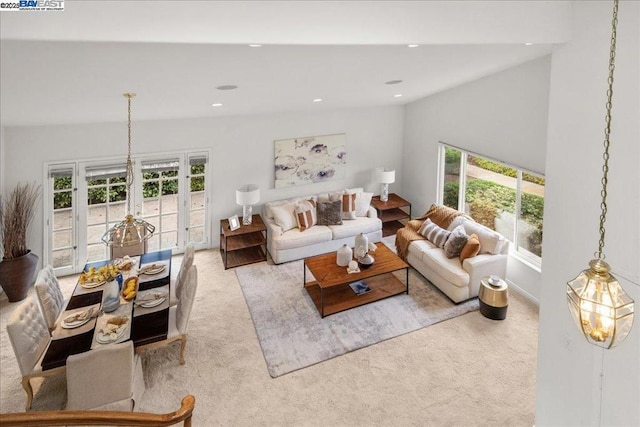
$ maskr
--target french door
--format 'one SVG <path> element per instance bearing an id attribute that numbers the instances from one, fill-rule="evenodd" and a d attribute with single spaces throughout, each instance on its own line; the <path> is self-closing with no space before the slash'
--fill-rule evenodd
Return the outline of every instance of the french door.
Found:
<path id="1" fill-rule="evenodd" d="M 123 220 L 127 212 L 126 165 L 124 158 L 106 162 L 86 161 L 74 163 L 48 165 L 47 212 L 45 224 L 49 237 L 45 243 L 45 262 L 51 264 L 59 275 L 70 274 L 80 271 L 87 262 L 109 258 L 108 249 L 100 238 L 111 227 Z M 131 192 L 130 213 L 144 219 L 157 228 L 148 243 L 148 251 L 171 249 L 175 252 L 181 252 L 188 243 L 192 243 L 198 248 L 208 247 L 210 240 L 208 198 L 208 152 L 190 152 L 159 156 L 140 156 L 134 160 L 134 183 Z"/>

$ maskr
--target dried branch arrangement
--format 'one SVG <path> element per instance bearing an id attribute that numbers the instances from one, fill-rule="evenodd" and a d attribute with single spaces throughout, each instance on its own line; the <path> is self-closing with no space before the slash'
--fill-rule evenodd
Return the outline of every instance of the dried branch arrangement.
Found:
<path id="1" fill-rule="evenodd" d="M 41 193 L 41 186 L 34 182 L 23 184 L 18 183 L 14 189 L 7 197 L 3 197 L 0 201 L 0 234 L 2 238 L 3 255 L 4 259 L 13 259 L 24 255 L 28 253 L 27 242 L 27 230 L 35 214 L 36 206 Z"/>

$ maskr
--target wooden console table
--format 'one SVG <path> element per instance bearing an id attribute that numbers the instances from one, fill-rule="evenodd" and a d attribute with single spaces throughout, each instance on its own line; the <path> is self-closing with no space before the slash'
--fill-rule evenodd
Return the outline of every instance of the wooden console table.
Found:
<path id="1" fill-rule="evenodd" d="M 225 269 L 231 268 L 261 261 L 266 261 L 266 238 L 267 228 L 259 214 L 252 215 L 252 224 L 248 225 L 241 224 L 240 228 L 232 231 L 229 227 L 228 219 L 224 219 L 220 221 L 220 249 Z"/>
<path id="2" fill-rule="evenodd" d="M 380 201 L 380 196 L 375 196 L 372 198 L 371 205 L 377 210 L 378 216 L 381 220 L 383 224 L 383 237 L 395 234 L 397 231 L 405 225 L 400 221 L 411 219 L 411 203 L 394 193 L 388 195 L 388 201 L 384 202 Z"/>

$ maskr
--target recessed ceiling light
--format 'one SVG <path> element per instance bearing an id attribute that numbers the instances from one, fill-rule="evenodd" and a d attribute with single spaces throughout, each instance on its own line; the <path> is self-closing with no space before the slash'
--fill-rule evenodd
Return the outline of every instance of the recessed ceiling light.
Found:
<path id="1" fill-rule="evenodd" d="M 249 44 L 249 47 L 262 47 L 262 44 Z"/>
<path id="2" fill-rule="evenodd" d="M 320 98 L 315 98 L 317 99 L 313 99 L 314 104 L 315 103 L 321 102 L 324 100 Z"/>
<path id="3" fill-rule="evenodd" d="M 395 94 L 394 97 L 398 98 L 404 96 L 401 94 Z"/>
<path id="4" fill-rule="evenodd" d="M 386 82 L 385 83 L 385 84 L 390 85 L 398 84 L 404 82 L 401 80 L 391 80 Z"/>
<path id="5" fill-rule="evenodd" d="M 407 47 L 412 48 L 419 47 L 419 45 L 417 44 L 410 44 L 408 45 L 407 46 Z"/>
<path id="6" fill-rule="evenodd" d="M 213 107 L 219 107 L 223 105 L 222 103 L 214 103 L 210 105 Z"/>
<path id="7" fill-rule="evenodd" d="M 220 90 L 233 90 L 238 88 L 238 86 L 234 85 L 224 85 L 216 87 L 218 88 L 216 89 Z"/>
<path id="8" fill-rule="evenodd" d="M 529 42 L 524 43 L 525 46 L 530 46 L 534 44 L 535 43 Z"/>

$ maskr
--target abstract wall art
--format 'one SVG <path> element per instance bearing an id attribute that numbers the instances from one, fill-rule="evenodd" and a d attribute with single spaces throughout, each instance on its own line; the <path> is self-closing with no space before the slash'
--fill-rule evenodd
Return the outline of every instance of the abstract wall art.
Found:
<path id="1" fill-rule="evenodd" d="M 275 141 L 275 188 L 280 188 L 297 185 L 302 185 L 346 178 L 346 151 L 345 146 L 346 134 L 335 134 L 322 136 L 295 138 Z"/>

